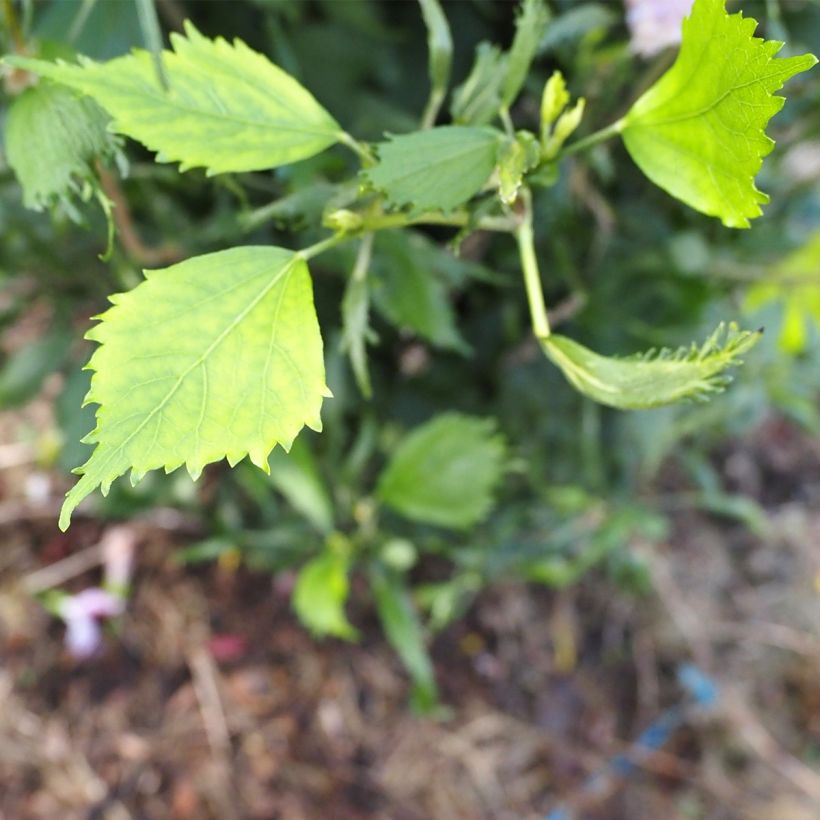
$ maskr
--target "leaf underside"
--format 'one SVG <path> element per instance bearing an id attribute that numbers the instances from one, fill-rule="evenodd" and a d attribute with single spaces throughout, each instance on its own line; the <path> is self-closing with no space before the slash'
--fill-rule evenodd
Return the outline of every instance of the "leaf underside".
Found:
<path id="1" fill-rule="evenodd" d="M 48 82 L 41 82 L 22 93 L 9 107 L 5 128 L 5 144 L 9 165 L 13 168 L 23 190 L 23 199 L 26 207 L 39 210 L 79 193 L 82 183 L 94 175 L 93 162 L 96 158 L 110 158 L 117 150 L 116 138 L 106 129 L 110 118 L 92 99 L 80 97 L 68 88 Z"/>
<path id="2" fill-rule="evenodd" d="M 67 495 L 60 518 L 61 529 L 67 528 L 73 508 L 99 485 L 105 495 L 114 479 L 129 470 L 134 484 L 149 470 L 163 468 L 167 473 L 184 464 L 196 479 L 206 464 L 226 457 L 232 466 L 248 454 L 253 463 L 267 471 L 269 453 L 277 443 L 288 449 L 304 425 L 321 430 L 320 410 L 323 397 L 330 395 L 325 383 L 321 337 L 313 303 L 312 286 L 306 263 L 297 253 L 275 247 L 239 247 L 186 260 L 164 270 L 146 271 L 146 280 L 132 291 L 110 297 L 113 304 L 86 337 L 100 344 L 87 365 L 94 373 L 86 403 L 97 403 L 97 426 L 84 441 L 97 445 L 88 462 L 76 471 L 83 476 Z"/>
<path id="3" fill-rule="evenodd" d="M 455 413 L 446 413 L 414 430 L 402 441 L 380 479 L 377 489 L 378 498 L 403 515 L 413 520 L 459 529 L 467 528 L 481 521 L 489 512 L 493 502 L 494 490 L 502 475 L 505 452 L 504 440 L 496 433 L 494 420 L 475 418 Z"/>
<path id="4" fill-rule="evenodd" d="M 553 335 L 542 341 L 544 352 L 561 369 L 568 380 L 582 393 L 603 404 L 622 409 L 648 409 L 687 399 L 702 400 L 724 389 L 730 379 L 724 371 L 742 363 L 740 357 L 760 339 L 760 331 L 740 331 L 734 324 L 722 325 L 700 346 L 682 347 L 675 351 L 665 349 L 627 358 L 604 357 L 565 336 Z"/>
<path id="5" fill-rule="evenodd" d="M 450 211 L 468 200 L 477 193 L 487 181 L 495 166 L 499 144 L 500 134 L 493 129 L 456 126 L 444 126 L 424 131 L 391 137 L 377 146 L 379 163 L 362 173 L 374 188 L 384 192 L 390 205 L 399 208 L 408 207 L 412 216 L 427 211 Z"/>
<path id="6" fill-rule="evenodd" d="M 727 15 L 723 0 L 696 0 L 690 16 L 683 21 L 682 45 L 674 66 L 634 104 L 624 120 L 622 135 L 629 153 L 644 173 L 658 186 L 697 210 L 720 219 L 726 227 L 744 228 L 762 212 L 760 206 L 769 198 L 755 187 L 754 178 L 775 142 L 764 133 L 770 118 L 782 108 L 785 98 L 773 95 L 789 78 L 812 67 L 818 60 L 811 54 L 775 59 L 783 43 L 753 37 L 757 22 L 738 13 Z"/>
<path id="7" fill-rule="evenodd" d="M 17 56 L 4 58 L 8 64 L 40 74 L 94 98 L 113 118 L 112 129 L 133 138 L 157 153 L 158 161 L 181 163 L 181 170 L 204 166 L 209 174 L 262 170 L 304 159 L 318 153 L 337 141 L 341 130 L 334 119 L 301 84 L 237 38 L 232 45 L 220 37 L 212 41 L 200 34 L 190 22 L 185 23 L 186 36 L 171 33 L 173 49 L 161 53 L 170 88 L 166 91 L 160 84 L 151 54 L 142 50 L 101 64 L 85 59 L 81 64 L 55 63 Z"/>

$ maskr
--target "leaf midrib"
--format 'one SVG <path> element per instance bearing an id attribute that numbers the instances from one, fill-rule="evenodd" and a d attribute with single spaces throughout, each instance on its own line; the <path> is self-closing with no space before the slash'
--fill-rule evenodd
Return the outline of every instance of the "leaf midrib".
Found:
<path id="1" fill-rule="evenodd" d="M 779 68 L 777 72 L 755 78 L 747 82 L 739 84 L 728 89 L 716 99 L 700 109 L 683 114 L 649 122 L 643 121 L 646 115 L 658 110 L 663 105 L 637 116 L 634 125 L 627 125 L 626 129 L 634 127 L 644 127 L 651 128 L 685 121 L 691 119 L 696 119 L 708 113 L 722 103 L 727 97 L 744 88 L 762 83 L 769 79 L 781 76 L 784 72 Z"/>
<path id="2" fill-rule="evenodd" d="M 177 391 L 189 374 L 196 368 L 205 362 L 211 354 L 265 297 L 280 280 L 291 272 L 294 264 L 301 258 L 294 254 L 290 261 L 279 271 L 263 289 L 231 322 L 197 359 L 182 373 L 163 399 L 150 412 L 131 434 L 113 451 L 105 461 L 105 466 L 119 455 L 135 436 L 140 433 L 157 413 L 161 412 Z"/>

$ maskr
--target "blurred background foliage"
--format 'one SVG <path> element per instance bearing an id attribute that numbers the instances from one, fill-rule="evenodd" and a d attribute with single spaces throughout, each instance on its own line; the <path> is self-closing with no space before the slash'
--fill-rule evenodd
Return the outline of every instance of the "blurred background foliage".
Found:
<path id="1" fill-rule="evenodd" d="M 452 250 L 453 230 L 435 228 L 378 236 L 374 253 L 372 329 L 379 342 L 369 348 L 373 399 L 362 398 L 341 347 L 340 305 L 354 257 L 347 247 L 321 257 L 313 267 L 315 290 L 333 398 L 325 403 L 323 434 L 302 433 L 292 454 L 274 453 L 270 478 L 248 464 L 212 466 L 198 485 L 185 474 L 149 475 L 136 489 L 118 481 L 107 498 L 94 500 L 93 515 L 110 522 L 173 506 L 196 518 L 200 536 L 179 551 L 182 561 L 237 561 L 272 571 L 300 567 L 317 556 L 342 555 L 340 567 L 366 571 L 387 633 L 415 678 L 419 705 L 429 707 L 436 697 L 423 647 L 425 631 L 437 631 L 465 612 L 475 595 L 489 584 L 512 577 L 556 587 L 572 584 L 595 565 L 609 582 L 640 597 L 651 584 L 644 555 L 629 545 L 664 537 L 669 511 L 696 506 L 765 532 L 767 518 L 755 500 L 728 487 L 709 457 L 722 442 L 756 427 L 773 413 L 783 414 L 814 435 L 820 433 L 820 243 L 820 84 L 811 76 L 790 83 L 787 104 L 770 131 L 778 142 L 757 183 L 773 200 L 749 231 L 731 231 L 665 195 L 638 172 L 618 142 L 565 162 L 555 186 L 536 190 L 537 243 L 554 324 L 594 349 L 614 354 L 700 338 L 722 318 L 767 330 L 728 391 L 708 402 L 635 413 L 612 412 L 587 400 L 569 386 L 533 342 L 513 241 L 474 233 Z M 89 376 L 81 369 L 91 350 L 81 335 L 110 293 L 135 286 L 141 269 L 240 243 L 301 247 L 316 240 L 327 202 L 344 203 L 353 166 L 342 148 L 273 172 L 214 177 L 157 164 L 135 143 L 127 143 L 128 173 L 103 168 L 101 185 L 116 204 L 118 235 L 109 264 L 97 259 L 105 246 L 105 221 L 96 202 L 81 203 L 75 216 L 57 205 L 49 213 L 25 210 L 12 172 L 0 156 L 0 407 L 13 408 L 37 395 L 45 382 L 55 386 L 55 429 L 36 442 L 39 458 L 65 475 L 88 456 L 80 437 L 93 426 L 93 408 L 80 408 Z M 350 133 L 367 141 L 415 129 L 428 94 L 425 28 L 416 3 L 263 0 L 195 2 L 158 0 L 164 31 L 179 30 L 186 16 L 207 36 L 240 37 L 300 80 Z M 505 474 L 494 513 L 480 526 L 463 533 L 410 523 L 378 508 L 371 494 L 378 471 L 407 430 L 450 409 L 494 419 L 509 444 Z M 556 68 L 565 73 L 571 93 L 588 100 L 583 134 L 621 117 L 633 99 L 670 64 L 674 49 L 645 60 L 633 55 L 620 4 L 552 0 L 553 17 L 512 117 L 518 126 L 537 129 L 542 85 Z M 30 0 L 17 6 L 27 49 L 49 56 L 79 53 L 105 60 L 142 44 L 136 9 L 131 3 Z M 481 42 L 509 45 L 515 28 L 511 3 L 473 0 L 444 4 L 455 43 L 453 78 L 456 86 L 467 77 Z M 789 53 L 817 49 L 820 38 L 820 3 L 730 2 L 760 20 L 765 36 L 787 39 Z M 354 636 L 345 626 L 309 623 L 336 576 L 332 561 L 299 578 L 296 607 L 314 630 Z M 0 120 L 15 96 L 8 77 Z M 5 49 L 17 47 L 7 27 Z"/>

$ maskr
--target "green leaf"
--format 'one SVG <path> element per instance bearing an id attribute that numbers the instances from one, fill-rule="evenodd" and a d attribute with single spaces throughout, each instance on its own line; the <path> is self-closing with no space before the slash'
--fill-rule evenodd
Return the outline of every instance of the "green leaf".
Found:
<path id="1" fill-rule="evenodd" d="M 540 146 L 533 134 L 525 131 L 520 131 L 513 140 L 508 141 L 501 152 L 498 164 L 499 194 L 501 201 L 508 205 L 512 204 L 517 197 L 525 173 L 538 165 L 540 158 Z"/>
<path id="2" fill-rule="evenodd" d="M 110 118 L 93 100 L 79 97 L 69 89 L 47 82 L 41 82 L 21 93 L 9 107 L 5 127 L 5 146 L 9 164 L 13 169 L 23 189 L 23 200 L 26 207 L 41 210 L 82 192 L 83 183 L 96 179 L 94 160 L 112 158 L 118 150 L 116 139 L 106 128 Z"/>
<path id="3" fill-rule="evenodd" d="M 384 192 L 390 204 L 398 208 L 409 206 L 411 213 L 416 215 L 428 210 L 449 211 L 467 201 L 479 191 L 494 170 L 501 134 L 493 129 L 455 126 L 444 126 L 424 131 L 390 137 L 389 141 L 377 144 L 379 160 L 377 165 L 364 171 L 364 176 L 374 188 Z"/>
<path id="4" fill-rule="evenodd" d="M 542 142 L 546 143 L 552 125 L 570 101 L 570 95 L 567 89 L 565 80 L 560 70 L 555 70 L 546 83 L 543 89 L 540 114 L 541 125 L 540 130 Z"/>
<path id="5" fill-rule="evenodd" d="M 756 189 L 753 180 L 775 143 L 763 132 L 770 118 L 780 110 L 786 100 L 774 94 L 789 78 L 812 67 L 817 61 L 813 54 L 774 59 L 783 43 L 752 37 L 757 21 L 725 13 L 723 0 L 696 0 L 690 16 L 684 20 L 682 45 L 675 63 L 632 107 L 622 122 L 622 135 L 629 153 L 645 174 L 658 186 L 697 210 L 720 219 L 728 227 L 749 227 L 749 220 L 762 214 L 760 204 L 768 201 L 768 197 Z"/>
<path id="6" fill-rule="evenodd" d="M 661 406 L 685 399 L 704 399 L 724 388 L 730 379 L 723 371 L 742 363 L 740 357 L 760 339 L 760 332 L 739 331 L 735 324 L 722 325 L 699 348 L 696 344 L 673 351 L 667 349 L 652 351 L 629 358 L 611 358 L 602 356 L 568 338 L 554 334 L 541 341 L 545 353 L 564 373 L 568 380 L 582 393 L 603 404 L 622 409 L 643 409 Z"/>
<path id="7" fill-rule="evenodd" d="M 502 105 L 508 108 L 518 95 L 523 85 L 540 42 L 546 31 L 550 18 L 549 11 L 542 0 L 523 0 L 516 21 L 516 31 L 509 55 L 502 93 Z"/>
<path id="8" fill-rule="evenodd" d="M 360 390 L 366 398 L 371 398 L 372 392 L 367 360 L 367 343 L 375 341 L 375 334 L 370 327 L 370 296 L 368 276 L 374 239 L 374 234 L 370 233 L 364 236 L 360 243 L 354 267 L 345 290 L 342 302 L 342 330 L 341 349 L 348 353 L 355 379 Z"/>
<path id="9" fill-rule="evenodd" d="M 204 166 L 209 174 L 261 170 L 304 159 L 322 151 L 339 139 L 341 129 L 327 111 L 294 79 L 238 39 L 232 45 L 220 38 L 213 41 L 201 35 L 189 21 L 185 23 L 186 36 L 170 34 L 174 50 L 162 51 L 162 61 L 171 88 L 167 91 L 162 88 L 150 53 L 141 50 L 102 64 L 86 59 L 80 65 L 47 62 L 18 56 L 5 58 L 6 63 L 32 71 L 92 97 L 113 116 L 112 130 L 130 136 L 158 154 L 158 161 L 181 162 L 181 170 Z"/>
<path id="10" fill-rule="evenodd" d="M 477 46 L 474 65 L 465 81 L 454 90 L 450 110 L 454 122 L 461 125 L 480 126 L 486 125 L 496 117 L 502 104 L 501 91 L 506 75 L 507 55 L 496 46 L 483 41 Z"/>
<path id="11" fill-rule="evenodd" d="M 296 510 L 300 512 L 320 533 L 327 534 L 333 529 L 333 506 L 326 486 L 321 476 L 318 466 L 309 446 L 301 438 L 296 440 L 288 453 L 281 449 L 273 450 L 268 462 L 271 480 L 276 488 Z"/>
<path id="12" fill-rule="evenodd" d="M 505 457 L 505 442 L 497 433 L 494 420 L 477 418 L 449 412 L 440 416 L 416 429 L 401 442 L 380 478 L 377 489 L 378 498 L 406 517 L 418 521 L 458 529 L 466 529 L 484 519 L 492 507 L 495 488 L 502 476 Z"/>
<path id="13" fill-rule="evenodd" d="M 435 88 L 445 89 L 449 80 L 453 47 L 452 38 L 447 20 L 442 10 L 438 0 L 419 0 L 428 35 L 429 71 L 431 86 Z"/>
<path id="14" fill-rule="evenodd" d="M 294 590 L 292 600 L 293 606 L 302 623 L 317 637 L 331 635 L 348 640 L 354 640 L 358 634 L 345 615 L 344 606 L 349 594 L 348 572 L 349 566 L 347 558 L 334 550 L 328 549 L 322 554 L 305 564 L 299 573 Z"/>
<path id="15" fill-rule="evenodd" d="M 130 468 L 134 484 L 148 471 L 162 467 L 169 472 L 184 464 L 195 479 L 206 464 L 226 457 L 232 466 L 248 454 L 252 462 L 267 472 L 269 453 L 278 442 L 287 450 L 304 425 L 320 431 L 322 397 L 329 395 L 325 382 L 321 340 L 307 265 L 299 254 L 276 247 L 241 247 L 189 259 L 163 270 L 146 271 L 146 280 L 132 291 L 110 297 L 114 306 L 98 317 L 101 321 L 86 337 L 101 344 L 87 366 L 95 372 L 86 402 L 99 404 L 96 429 L 85 439 L 97 447 L 79 472 L 83 476 L 67 495 L 60 518 L 60 528 L 67 528 L 73 508 L 99 485 L 105 495 L 114 479 Z"/>
<path id="16" fill-rule="evenodd" d="M 788 255 L 772 269 L 771 275 L 751 286 L 746 293 L 745 310 L 753 311 L 773 302 L 782 302 L 783 318 L 779 340 L 780 349 L 793 355 L 805 352 L 809 323 L 820 328 L 820 230 L 814 232 L 805 244 Z"/>
<path id="17" fill-rule="evenodd" d="M 419 243 L 413 242 L 413 236 L 403 231 L 387 231 L 378 235 L 375 245 L 376 254 L 371 281 L 373 299 L 378 310 L 396 327 L 410 331 L 439 348 L 465 353 L 469 348 L 458 331 L 447 288 L 423 255 L 417 253 Z"/>
<path id="18" fill-rule="evenodd" d="M 372 565 L 370 575 L 371 585 L 377 609 L 385 634 L 411 676 L 414 684 L 413 703 L 417 711 L 424 713 L 434 708 L 438 701 L 438 693 L 432 664 L 426 648 L 424 634 L 416 611 L 402 576 L 378 565 Z"/>
<path id="19" fill-rule="evenodd" d="M 546 159 L 553 159 L 557 156 L 565 141 L 577 128 L 582 120 L 585 109 L 586 102 L 585 98 L 578 98 L 573 107 L 564 111 L 558 118 L 543 146 L 543 154 Z"/>

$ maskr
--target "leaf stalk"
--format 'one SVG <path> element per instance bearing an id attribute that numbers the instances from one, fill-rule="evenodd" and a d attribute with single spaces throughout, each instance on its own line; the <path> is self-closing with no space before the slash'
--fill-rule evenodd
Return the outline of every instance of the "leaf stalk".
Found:
<path id="1" fill-rule="evenodd" d="M 625 119 L 623 118 L 583 138 L 572 143 L 561 151 L 557 159 L 561 159 L 588 149 L 621 133 L 625 126 Z"/>
<path id="2" fill-rule="evenodd" d="M 523 213 L 514 233 L 517 241 L 534 334 L 536 338 L 543 341 L 551 335 L 551 331 L 544 297 L 534 243 L 531 196 L 529 189 L 523 188 L 519 197 L 524 207 Z"/>

